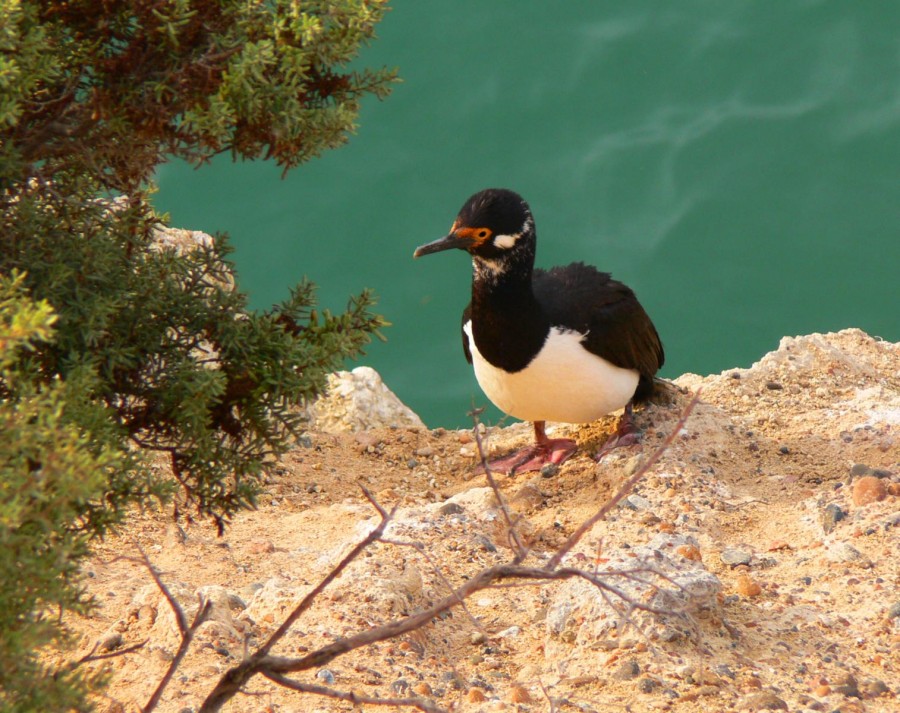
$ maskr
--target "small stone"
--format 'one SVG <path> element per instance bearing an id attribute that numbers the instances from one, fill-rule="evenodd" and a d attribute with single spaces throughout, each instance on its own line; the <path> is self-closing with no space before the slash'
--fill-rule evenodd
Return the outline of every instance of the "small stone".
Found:
<path id="1" fill-rule="evenodd" d="M 896 602 L 896 603 L 892 605 L 888 611 L 888 618 L 893 619 L 900 618 L 900 602 Z"/>
<path id="2" fill-rule="evenodd" d="M 726 548 L 720 555 L 720 559 L 723 563 L 733 567 L 741 565 L 749 565 L 751 561 L 752 557 L 751 553 L 734 548 Z"/>
<path id="3" fill-rule="evenodd" d="M 647 510 L 653 507 L 648 499 L 640 495 L 633 494 L 626 497 L 623 503 L 627 508 L 637 511 Z"/>
<path id="4" fill-rule="evenodd" d="M 659 681 L 653 678 L 647 677 L 643 677 L 637 683 L 637 688 L 640 693 L 651 693 L 657 689 L 660 685 Z"/>
<path id="5" fill-rule="evenodd" d="M 419 448 L 415 451 L 415 455 L 421 457 L 429 457 L 433 456 L 434 452 L 433 448 L 429 446 Z"/>
<path id="6" fill-rule="evenodd" d="M 731 679 L 735 679 L 736 675 L 734 671 L 726 664 L 717 664 L 713 670 L 717 675 Z"/>
<path id="7" fill-rule="evenodd" d="M 248 549 L 251 554 L 267 554 L 272 553 L 276 550 L 274 544 L 268 540 L 254 540 L 249 543 Z"/>
<path id="8" fill-rule="evenodd" d="M 762 593 L 762 588 L 760 584 L 745 574 L 741 574 L 738 578 L 736 586 L 736 590 L 741 596 L 748 597 L 755 597 Z"/>
<path id="9" fill-rule="evenodd" d="M 549 478 L 554 476 L 558 474 L 560 468 L 558 464 L 554 463 L 547 463 L 541 467 L 540 471 L 540 475 L 545 478 Z"/>
<path id="10" fill-rule="evenodd" d="M 419 464 L 419 461 L 414 458 L 409 458 L 406 463 L 407 467 L 407 468 L 412 469 L 416 468 Z"/>
<path id="11" fill-rule="evenodd" d="M 858 550 L 848 543 L 844 542 L 838 542 L 826 553 L 829 560 L 836 562 L 854 562 L 862 560 L 863 557 L 859 550 Z"/>
<path id="12" fill-rule="evenodd" d="M 765 710 L 789 710 L 786 702 L 770 691 L 760 691 L 746 695 L 737 701 L 737 708 L 744 710 L 756 711 Z"/>
<path id="13" fill-rule="evenodd" d="M 465 687 L 465 681 L 456 671 L 449 671 L 442 674 L 441 680 L 449 685 L 454 690 L 463 690 Z"/>
<path id="14" fill-rule="evenodd" d="M 423 681 L 418 683 L 414 685 L 412 689 L 415 694 L 422 696 L 432 696 L 433 694 L 432 690 L 429 684 Z"/>
<path id="15" fill-rule="evenodd" d="M 486 639 L 485 635 L 481 632 L 473 632 L 470 638 L 470 643 L 473 645 L 480 645 L 485 643 Z"/>
<path id="16" fill-rule="evenodd" d="M 102 636 L 98 642 L 98 647 L 100 651 L 114 651 L 122 645 L 123 641 L 123 637 L 120 632 L 112 631 Z"/>
<path id="17" fill-rule="evenodd" d="M 513 685 L 510 689 L 508 696 L 508 700 L 512 703 L 529 703 L 533 702 L 533 698 L 527 689 L 520 685 Z"/>
<path id="18" fill-rule="evenodd" d="M 844 673 L 835 677 L 832 687 L 832 692 L 840 694 L 849 697 L 861 698 L 856 678 L 851 673 Z"/>
<path id="19" fill-rule="evenodd" d="M 442 517 L 464 513 L 464 508 L 456 502 L 447 502 L 438 509 L 438 514 Z"/>
<path id="20" fill-rule="evenodd" d="M 521 633 L 521 628 L 515 625 L 497 633 L 496 636 L 498 638 L 513 638 L 517 636 Z"/>
<path id="21" fill-rule="evenodd" d="M 702 556 L 699 548 L 693 545 L 685 544 L 676 548 L 677 553 L 686 559 L 693 561 L 702 561 Z"/>
<path id="22" fill-rule="evenodd" d="M 882 696 L 891 692 L 888 686 L 883 681 L 876 679 L 866 681 L 859 686 L 859 693 L 861 698 L 868 699 L 877 698 Z"/>
<path id="23" fill-rule="evenodd" d="M 483 702 L 487 699 L 484 693 L 480 688 L 474 687 L 469 689 L 466 695 L 467 701 L 473 703 Z"/>
<path id="24" fill-rule="evenodd" d="M 852 477 L 859 477 L 871 474 L 871 469 L 868 465 L 860 463 L 856 463 L 851 467 L 849 472 Z"/>
<path id="25" fill-rule="evenodd" d="M 846 518 L 846 512 L 838 505 L 833 503 L 826 506 L 822 513 L 822 523 L 823 531 L 827 534 L 831 533 L 835 528 L 838 522 Z"/>
<path id="26" fill-rule="evenodd" d="M 619 680 L 631 680 L 638 677 L 641 672 L 640 666 L 635 659 L 629 659 L 620 663 L 613 672 L 612 677 Z"/>
<path id="27" fill-rule="evenodd" d="M 394 681 L 391 685 L 391 689 L 393 693 L 398 695 L 402 695 L 409 689 L 410 683 L 405 679 L 401 678 Z"/>
<path id="28" fill-rule="evenodd" d="M 783 385 L 778 382 L 772 381 L 768 381 L 765 385 L 768 390 L 781 390 L 784 388 Z"/>
<path id="29" fill-rule="evenodd" d="M 333 684 L 335 681 L 335 677 L 333 672 L 327 669 L 320 669 L 316 674 L 316 678 L 323 681 L 327 684 Z"/>
<path id="30" fill-rule="evenodd" d="M 863 506 L 878 501 L 884 500 L 887 495 L 887 489 L 884 480 L 872 475 L 867 475 L 855 480 L 852 491 L 852 496 L 854 504 L 858 506 Z"/>

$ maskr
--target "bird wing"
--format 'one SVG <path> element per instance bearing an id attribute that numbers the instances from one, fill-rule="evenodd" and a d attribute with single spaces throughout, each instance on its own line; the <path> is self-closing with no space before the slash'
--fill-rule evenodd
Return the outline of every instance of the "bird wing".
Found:
<path id="1" fill-rule="evenodd" d="M 462 336 L 463 350 L 467 361 L 471 364 L 473 361 L 468 336 L 463 328 L 462 330 Z M 471 320 L 471 302 L 464 310 L 462 318 L 462 327 Z"/>
<path id="2" fill-rule="evenodd" d="M 585 334 L 583 342 L 589 350 L 619 367 L 638 370 L 643 377 L 642 381 L 650 380 L 664 363 L 664 351 L 656 329 L 630 288 L 610 276 L 582 263 L 574 263 L 565 267 L 554 268 L 548 271 L 534 270 L 533 287 L 535 296 L 553 323 Z"/>

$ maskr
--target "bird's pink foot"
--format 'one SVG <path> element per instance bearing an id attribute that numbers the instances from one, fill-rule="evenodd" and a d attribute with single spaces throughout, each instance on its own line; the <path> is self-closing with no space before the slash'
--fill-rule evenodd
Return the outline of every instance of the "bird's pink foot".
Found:
<path id="1" fill-rule="evenodd" d="M 626 407 L 619 421 L 616 432 L 604 443 L 595 455 L 595 460 L 600 461 L 603 457 L 616 448 L 631 446 L 639 442 L 639 435 L 632 418 L 632 407 L 630 402 Z"/>
<path id="2" fill-rule="evenodd" d="M 506 457 L 489 462 L 488 466 L 493 471 L 513 475 L 519 472 L 526 472 L 539 470 L 547 464 L 559 465 L 566 461 L 577 449 L 576 443 L 569 439 L 545 439 L 544 441 L 520 450 Z"/>

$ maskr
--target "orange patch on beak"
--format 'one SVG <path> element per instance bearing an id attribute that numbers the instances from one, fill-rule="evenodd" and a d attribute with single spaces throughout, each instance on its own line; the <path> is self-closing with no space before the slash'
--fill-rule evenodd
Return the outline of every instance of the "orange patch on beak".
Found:
<path id="1" fill-rule="evenodd" d="M 470 239 L 472 242 L 474 247 L 479 247 L 489 241 L 492 236 L 491 230 L 487 228 L 474 228 L 466 227 L 464 228 L 455 228 L 453 231 L 457 236 Z"/>

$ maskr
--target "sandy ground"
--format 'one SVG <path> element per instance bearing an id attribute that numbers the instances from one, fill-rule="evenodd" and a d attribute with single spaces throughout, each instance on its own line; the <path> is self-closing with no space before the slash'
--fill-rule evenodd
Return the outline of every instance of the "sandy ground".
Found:
<path id="1" fill-rule="evenodd" d="M 595 512 L 671 431 L 692 392 L 701 391 L 699 404 L 671 446 L 642 479 L 630 500 L 589 532 L 565 563 L 603 570 L 666 538 L 680 544 L 667 560 L 719 583 L 703 605 L 685 608 L 680 627 L 661 627 L 651 614 L 636 613 L 623 622 L 599 605 L 566 610 L 569 582 L 489 589 L 415 633 L 353 652 L 296 679 L 372 697 L 420 696 L 447 710 L 622 711 L 667 710 L 679 712 L 735 710 L 900 711 L 900 347 L 849 330 L 788 340 L 752 367 L 707 377 L 684 375 L 677 382 L 682 391 L 637 412 L 642 444 L 614 451 L 597 464 L 590 456 L 616 427 L 612 417 L 584 427 L 555 427 L 555 434 L 572 434 L 581 450 L 554 475 L 531 473 L 498 479 L 537 567 L 580 525 Z M 136 513 L 122 532 L 100 544 L 87 568 L 86 585 L 100 604 L 92 618 L 68 620 L 80 638 L 79 656 L 99 642 L 110 652 L 147 641 L 135 652 L 92 664 L 112 672 L 107 697 L 99 701 L 99 711 L 135 711 L 145 704 L 179 645 L 173 616 L 136 556 L 142 547 L 189 613 L 195 612 L 198 589 L 217 601 L 217 616 L 202 626 L 157 710 L 195 711 L 221 675 L 273 631 L 302 596 L 378 521 L 359 488 L 366 486 L 385 507 L 401 506 L 390 539 L 421 544 L 422 550 L 379 542 L 323 594 L 279 645 L 276 653 L 298 657 L 334 640 L 422 609 L 482 568 L 510 560 L 509 536 L 482 475 L 474 473 L 475 445 L 470 431 L 387 429 L 352 435 L 310 434 L 271 471 L 258 510 L 239 515 L 221 538 L 210 524 L 173 527 L 167 513 Z M 352 704 L 289 691 L 258 676 L 224 710 L 253 712 L 352 710 Z M 529 426 L 487 430 L 486 440 L 497 453 L 528 441 Z"/>

